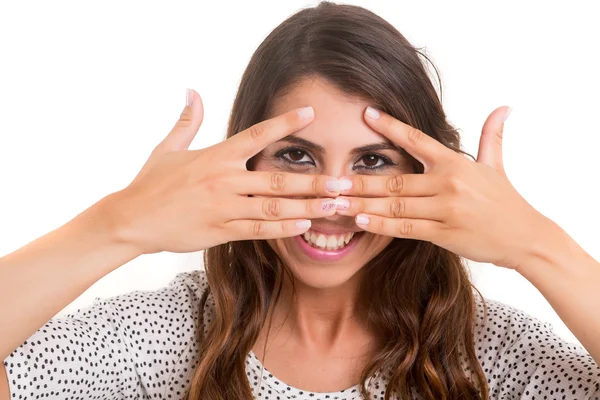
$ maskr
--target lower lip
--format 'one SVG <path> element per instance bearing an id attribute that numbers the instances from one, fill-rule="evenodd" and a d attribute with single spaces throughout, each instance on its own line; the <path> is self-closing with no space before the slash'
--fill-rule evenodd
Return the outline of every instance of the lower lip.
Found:
<path id="1" fill-rule="evenodd" d="M 364 232 L 357 232 L 346 246 L 338 250 L 322 250 L 314 247 L 307 243 L 302 236 L 296 236 L 295 239 L 299 244 L 300 247 L 308 257 L 316 261 L 327 262 L 332 262 L 341 260 L 343 258 L 356 247 L 357 243 L 361 238 Z"/>

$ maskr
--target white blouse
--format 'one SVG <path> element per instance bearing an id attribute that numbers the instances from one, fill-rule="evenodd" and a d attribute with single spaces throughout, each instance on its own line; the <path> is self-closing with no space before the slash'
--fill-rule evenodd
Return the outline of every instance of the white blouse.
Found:
<path id="1" fill-rule="evenodd" d="M 104 299 L 96 298 L 91 306 L 49 321 L 4 360 L 12 399 L 181 399 L 196 367 L 197 344 L 193 341 L 200 311 L 198 305 L 202 294 L 208 287 L 205 270 L 178 273 L 166 287 L 152 291 L 136 291 Z M 544 323 L 522 311 L 496 301 L 486 300 L 488 307 L 488 319 L 483 321 L 483 306 L 478 302 L 475 349 L 488 381 L 491 399 L 600 399 L 600 368 L 582 347 L 565 341 L 554 333 L 550 324 Z M 311 392 L 290 386 L 269 372 L 251 350 L 247 357 L 246 371 L 256 399 L 360 399 L 358 385 L 335 392 Z M 372 399 L 383 399 L 387 375 L 381 375 L 366 381 Z M 203 311 L 205 315 L 205 333 L 214 315 L 214 302 L 210 293 Z"/>

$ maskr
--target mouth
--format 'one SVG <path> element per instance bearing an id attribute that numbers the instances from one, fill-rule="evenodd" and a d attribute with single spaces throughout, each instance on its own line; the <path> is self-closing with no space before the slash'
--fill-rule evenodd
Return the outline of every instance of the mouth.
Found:
<path id="1" fill-rule="evenodd" d="M 355 232 L 351 232 L 336 234 L 326 234 L 319 232 L 309 230 L 302 236 L 306 243 L 307 243 L 313 247 L 323 250 L 331 250 L 333 251 L 344 248 L 351 241 L 355 235 Z"/>
<path id="2" fill-rule="evenodd" d="M 313 230 L 309 230 L 304 235 L 296 236 L 296 240 L 303 252 L 309 257 L 316 261 L 337 261 L 347 256 L 356 246 L 358 242 L 363 235 L 365 231 L 357 232 L 343 232 L 332 234 L 327 234 Z"/>

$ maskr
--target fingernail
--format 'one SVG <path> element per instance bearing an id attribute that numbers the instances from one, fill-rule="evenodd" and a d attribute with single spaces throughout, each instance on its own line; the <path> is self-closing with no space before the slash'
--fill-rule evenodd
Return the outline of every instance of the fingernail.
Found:
<path id="1" fill-rule="evenodd" d="M 297 222 L 296 221 L 296 225 L 298 229 L 305 229 L 310 228 L 311 224 L 311 221 L 309 220 L 302 220 Z"/>
<path id="2" fill-rule="evenodd" d="M 366 216 L 362 215 L 358 215 L 356 218 L 356 223 L 362 225 L 367 225 L 369 222 L 369 218 Z"/>
<path id="3" fill-rule="evenodd" d="M 342 198 L 337 198 L 336 200 L 335 198 L 336 208 L 337 209 L 342 210 L 346 210 L 350 207 L 350 203 L 349 200 Z"/>
<path id="4" fill-rule="evenodd" d="M 322 202 L 322 211 L 329 211 L 337 208 L 337 204 L 335 199 L 329 199 Z"/>
<path id="5" fill-rule="evenodd" d="M 340 187 L 340 191 L 348 190 L 352 188 L 352 181 L 346 178 L 341 178 L 339 179 Z"/>
<path id="6" fill-rule="evenodd" d="M 366 110 L 366 116 L 370 118 L 376 120 L 380 118 L 380 113 L 375 109 L 369 106 L 368 106 Z"/>
<path id="7" fill-rule="evenodd" d="M 188 88 L 187 90 L 186 88 L 186 104 L 187 106 L 191 106 L 193 103 L 194 98 L 192 90 Z"/>
<path id="8" fill-rule="evenodd" d="M 305 107 L 298 110 L 297 112 L 300 119 L 305 120 L 312 119 L 310 118 L 314 117 L 314 110 L 310 105 L 309 107 Z"/>
<path id="9" fill-rule="evenodd" d="M 329 179 L 326 183 L 326 189 L 331 192 L 337 192 L 341 190 L 340 187 L 341 189 L 340 181 L 337 179 Z"/>
<path id="10" fill-rule="evenodd" d="M 511 107 L 508 107 L 505 113 L 503 121 L 506 121 L 509 116 L 510 116 L 512 109 Z"/>

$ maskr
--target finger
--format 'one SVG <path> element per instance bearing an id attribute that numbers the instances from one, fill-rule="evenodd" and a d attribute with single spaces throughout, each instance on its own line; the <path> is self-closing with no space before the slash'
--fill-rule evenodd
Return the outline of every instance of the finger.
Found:
<path id="1" fill-rule="evenodd" d="M 266 120 L 254 125 L 247 129 L 238 133 L 226 140 L 223 144 L 231 154 L 242 157 L 246 160 L 257 154 L 270 144 L 303 128 L 311 122 L 314 118 L 314 109 L 310 106 L 290 111 L 270 119 Z"/>
<path id="2" fill-rule="evenodd" d="M 391 218 L 427 219 L 442 222 L 444 217 L 443 208 L 439 205 L 436 197 L 398 197 L 376 198 L 344 197 L 339 197 L 336 199 L 340 204 L 344 203 L 348 207 L 337 206 L 337 213 L 341 215 L 355 216 L 359 214 L 371 214 Z"/>
<path id="3" fill-rule="evenodd" d="M 483 125 L 478 151 L 477 162 L 483 163 L 495 169 L 504 175 L 506 175 L 504 171 L 502 149 L 504 122 L 510 113 L 510 107 L 499 107 L 490 114 Z"/>
<path id="4" fill-rule="evenodd" d="M 340 181 L 349 182 L 342 184 L 343 188 L 340 193 L 347 196 L 370 197 L 409 196 L 432 196 L 438 193 L 441 186 L 437 177 L 431 174 L 400 174 L 396 175 L 353 175 L 340 178 Z"/>
<path id="5" fill-rule="evenodd" d="M 442 233 L 444 226 L 441 222 L 420 219 L 390 218 L 378 216 L 370 214 L 360 214 L 355 217 L 356 224 L 361 228 L 372 233 L 387 236 L 428 241 L 433 242 Z"/>
<path id="6" fill-rule="evenodd" d="M 322 175 L 318 175 L 291 173 L 287 173 L 276 171 L 242 171 L 242 172 L 230 175 L 225 178 L 226 184 L 233 188 L 236 193 L 244 195 L 283 196 L 327 196 L 334 197 L 340 194 L 339 185 L 335 185 L 339 178 Z"/>
<path id="7" fill-rule="evenodd" d="M 231 232 L 232 240 L 261 240 L 291 237 L 303 234 L 311 227 L 311 220 L 296 219 L 298 220 L 273 221 L 255 220 L 236 220 L 228 222 L 224 225 L 227 230 Z"/>
<path id="8" fill-rule="evenodd" d="M 251 219 L 252 220 L 280 220 L 299 219 L 303 218 L 308 219 L 315 219 L 335 215 L 339 201 L 332 199 L 289 199 L 273 197 L 257 197 L 249 198 L 240 196 L 239 201 L 228 214 L 231 220 Z"/>
<path id="9" fill-rule="evenodd" d="M 184 150 L 188 149 L 190 144 L 198 131 L 203 119 L 203 104 L 201 98 L 197 92 L 191 89 L 187 89 L 186 104 L 178 120 L 172 130 L 154 150 L 153 154 Z"/>
<path id="10" fill-rule="evenodd" d="M 396 144 L 403 148 L 425 166 L 425 173 L 432 168 L 438 163 L 442 163 L 458 155 L 454 152 L 430 136 L 424 133 L 418 129 L 404 123 L 386 113 L 375 109 L 371 107 L 367 107 L 365 114 L 365 119 L 370 126 L 376 131 L 382 134 Z"/>

